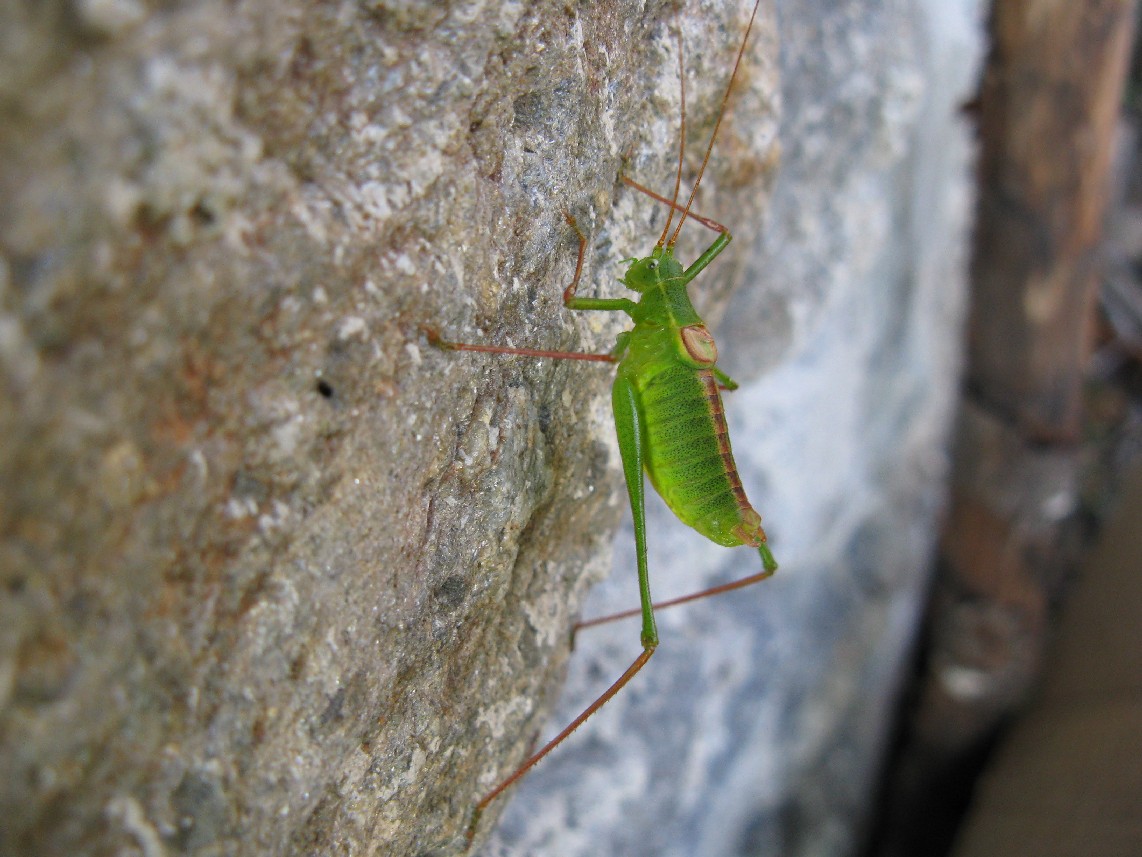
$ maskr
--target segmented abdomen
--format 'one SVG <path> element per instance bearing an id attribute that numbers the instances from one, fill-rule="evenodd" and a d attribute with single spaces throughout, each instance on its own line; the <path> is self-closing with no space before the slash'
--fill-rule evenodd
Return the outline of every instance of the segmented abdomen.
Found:
<path id="1" fill-rule="evenodd" d="M 648 474 L 659 493 L 678 518 L 715 542 L 724 545 L 761 544 L 760 517 L 746 498 L 733 459 L 720 395 L 713 372 L 678 364 L 663 368 L 638 389 L 645 430 L 643 450 Z"/>

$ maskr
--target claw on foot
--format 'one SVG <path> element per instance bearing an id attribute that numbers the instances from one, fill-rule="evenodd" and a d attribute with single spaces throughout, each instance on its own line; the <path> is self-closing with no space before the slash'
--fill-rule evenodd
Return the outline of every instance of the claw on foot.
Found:
<path id="1" fill-rule="evenodd" d="M 447 341 L 443 339 L 435 328 L 425 325 L 420 325 L 420 330 L 426 337 L 430 345 L 445 350 L 455 350 L 453 343 Z"/>
<path id="2" fill-rule="evenodd" d="M 574 299 L 582 272 L 587 239 L 570 212 L 564 209 L 563 214 L 566 221 L 575 231 L 578 238 L 579 246 L 574 277 L 564 290 L 563 295 L 564 306 Z"/>
<path id="3" fill-rule="evenodd" d="M 470 849 L 474 839 L 482 810 L 478 806 L 473 812 L 472 816 L 465 833 L 465 842 L 466 840 L 465 853 Z"/>

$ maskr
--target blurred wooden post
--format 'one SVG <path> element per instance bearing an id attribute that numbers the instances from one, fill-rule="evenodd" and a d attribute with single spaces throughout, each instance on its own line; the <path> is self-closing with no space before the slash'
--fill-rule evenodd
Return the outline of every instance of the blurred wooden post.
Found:
<path id="1" fill-rule="evenodd" d="M 1098 254 L 1113 138 L 1133 41 L 1134 0 L 995 0 L 990 21 L 991 51 L 977 100 L 980 132 L 979 191 L 964 399 L 958 428 L 948 519 L 941 539 L 940 564 L 932 608 L 930 652 L 916 707 L 907 725 L 903 756 L 891 787 L 886 854 L 923 854 L 955 822 L 956 776 L 1024 698 L 1036 675 L 1046 629 L 1048 604 L 1063 561 L 1059 526 L 1075 508 L 1083 387 L 1098 282 Z"/>
<path id="2" fill-rule="evenodd" d="M 979 170 L 980 187 L 968 349 L 968 391 L 972 399 L 1035 444 L 1075 444 L 1080 432 L 1082 377 L 1086 361 L 1096 287 L 1097 261 L 1112 145 L 1132 43 L 1133 0 L 997 0 L 991 26 L 993 50 L 982 84 L 979 102 L 981 142 Z"/>

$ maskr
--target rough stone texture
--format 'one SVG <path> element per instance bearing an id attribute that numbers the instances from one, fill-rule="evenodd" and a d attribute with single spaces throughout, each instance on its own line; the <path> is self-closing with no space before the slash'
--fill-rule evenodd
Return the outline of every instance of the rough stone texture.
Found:
<path id="1" fill-rule="evenodd" d="M 592 235 L 584 292 L 614 289 L 622 257 L 648 251 L 663 209 L 618 183 L 621 169 L 656 188 L 670 187 L 679 118 L 675 20 L 685 36 L 691 163 L 708 137 L 745 11 L 718 3 L 612 2 L 360 2 L 51 0 L 0 5 L 0 565 L 0 854 L 452 854 L 475 799 L 519 760 L 543 722 L 567 654 L 568 630 L 589 582 L 603 575 L 622 504 L 601 368 L 430 352 L 418 326 L 431 322 L 454 336 L 559 348 L 609 349 L 619 319 L 568 317 L 558 300 L 574 264 L 575 237 L 562 218 L 568 210 Z M 742 240 L 703 279 L 702 308 L 725 299 L 759 216 L 776 160 L 776 54 L 773 11 L 766 7 L 700 203 L 732 214 Z M 680 251 L 689 258 L 709 236 L 694 228 Z"/>
<path id="2" fill-rule="evenodd" d="M 923 601 L 959 362 L 970 189 L 970 131 L 959 109 L 974 91 L 983 11 L 979 2 L 855 2 L 784 0 L 776 4 L 782 80 L 782 164 L 749 272 L 716 332 L 725 367 L 744 387 L 727 397 L 735 452 L 747 490 L 764 516 L 782 567 L 775 579 L 751 590 L 661 613 L 662 646 L 638 680 L 520 787 L 489 855 L 849 855 L 859 850 L 898 682 Z M 709 546 L 655 504 L 651 529 L 651 573 L 659 599 L 756 571 L 755 554 Z M 568 721 L 637 653 L 637 624 L 594 629 L 579 638 L 563 702 L 545 734 Z M 631 535 L 619 535 L 614 578 L 592 591 L 583 613 L 604 613 L 636 603 Z M 741 231 L 742 218 L 716 204 L 715 210 Z"/>

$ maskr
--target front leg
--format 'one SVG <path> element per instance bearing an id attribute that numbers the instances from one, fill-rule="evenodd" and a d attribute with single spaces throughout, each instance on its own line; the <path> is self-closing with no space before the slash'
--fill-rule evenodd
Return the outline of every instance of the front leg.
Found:
<path id="1" fill-rule="evenodd" d="M 580 298 L 576 296 L 577 290 L 582 272 L 585 252 L 587 244 L 587 238 L 578 226 L 573 216 L 564 211 L 564 217 L 576 232 L 579 243 L 575 272 L 573 279 L 566 287 L 563 294 L 564 306 L 569 309 L 581 310 L 620 311 L 630 314 L 636 305 L 632 300 L 622 298 L 616 299 Z"/>
<path id="2" fill-rule="evenodd" d="M 718 384 L 723 390 L 732 391 L 737 389 L 740 385 L 715 365 L 712 370 Z"/>

